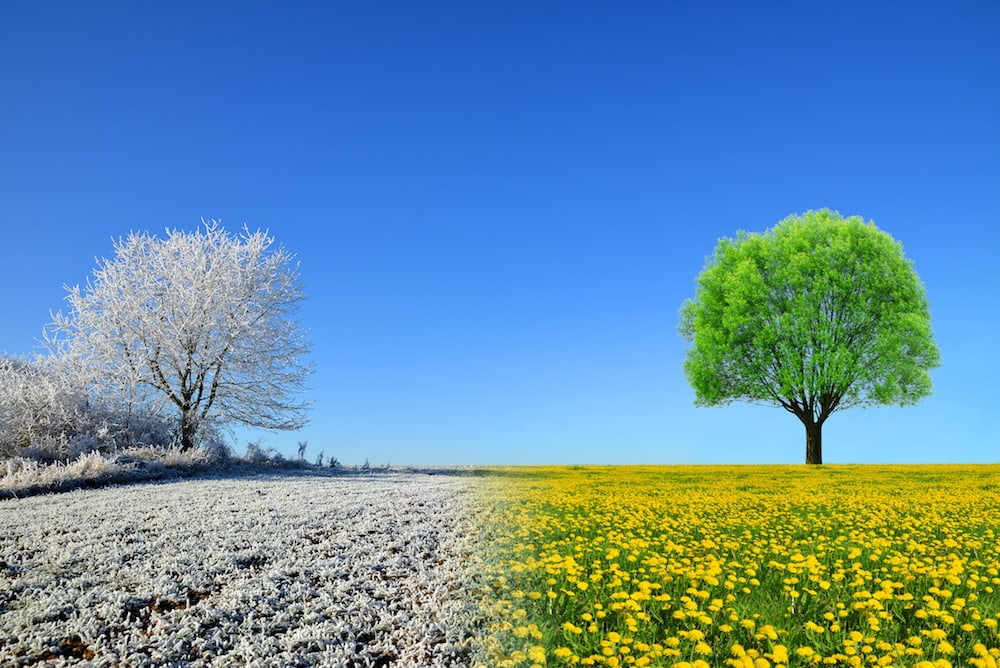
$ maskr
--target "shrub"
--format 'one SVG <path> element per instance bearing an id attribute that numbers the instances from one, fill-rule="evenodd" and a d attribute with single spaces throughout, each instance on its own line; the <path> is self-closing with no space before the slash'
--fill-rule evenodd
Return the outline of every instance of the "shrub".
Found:
<path id="1" fill-rule="evenodd" d="M 33 359 L 0 356 L 0 459 L 15 457 L 32 459 L 42 463 L 67 462 L 92 452 L 117 453 L 130 448 L 151 448 L 165 450 L 180 444 L 176 421 L 149 411 L 138 409 L 138 404 L 107 404 L 88 393 L 82 373 L 70 359 L 53 356 L 38 356 Z M 197 443 L 215 462 L 224 463 L 231 458 L 218 424 L 206 420 L 199 429 Z"/>
<path id="2" fill-rule="evenodd" d="M 248 441 L 246 447 L 245 462 L 258 464 L 284 463 L 284 458 L 275 448 L 264 448 L 260 440 L 255 441 Z"/>
<path id="3" fill-rule="evenodd" d="M 86 397 L 74 379 L 69 365 L 57 359 L 40 357 L 33 360 L 4 356 L 0 361 L 0 456 L 14 456 L 30 450 L 38 456 L 60 458 L 70 457 L 71 443 L 75 437 L 84 433 L 94 417 Z M 83 450 L 88 444 L 73 442 L 72 449 Z"/>

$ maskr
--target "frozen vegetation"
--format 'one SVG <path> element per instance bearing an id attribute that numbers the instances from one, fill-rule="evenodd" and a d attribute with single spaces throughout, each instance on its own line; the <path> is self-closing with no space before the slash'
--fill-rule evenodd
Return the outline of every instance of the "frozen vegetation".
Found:
<path id="1" fill-rule="evenodd" d="M 0 500 L 0 666 L 67 665 L 119 666 L 464 666 L 476 663 L 475 637 L 481 632 L 476 590 L 480 568 L 474 552 L 471 510 L 474 479 L 457 471 L 334 472 L 304 469 L 235 476 L 205 476 Z"/>
<path id="2" fill-rule="evenodd" d="M 58 313 L 43 331 L 47 352 L 29 357 L 0 355 L 0 668 L 41 665 L 146 666 L 464 666 L 476 663 L 474 641 L 483 622 L 475 596 L 480 569 L 472 547 L 472 479 L 455 471 L 343 470 L 335 459 L 305 463 L 305 442 L 299 444 L 299 460 L 290 462 L 251 443 L 244 458 L 233 458 L 224 438 L 235 424 L 276 431 L 302 428 L 310 403 L 299 397 L 312 370 L 308 337 L 296 318 L 304 294 L 295 257 L 262 231 L 227 234 L 215 219 L 193 233 L 169 229 L 164 239 L 139 231 L 115 242 L 115 258 L 101 260 L 85 286 L 69 288 L 67 314 Z"/>
<path id="3" fill-rule="evenodd" d="M 32 495 L 142 481 L 186 477 L 217 470 L 236 474 L 256 471 L 254 462 L 248 458 L 240 460 L 223 459 L 211 455 L 202 450 L 183 452 L 177 449 L 131 448 L 116 454 L 103 454 L 97 451 L 80 454 L 74 459 L 68 458 L 46 463 L 33 458 L 15 457 L 0 460 L 0 499 L 25 497 Z M 265 462 L 272 466 L 293 466 L 297 463 L 272 460 Z"/>

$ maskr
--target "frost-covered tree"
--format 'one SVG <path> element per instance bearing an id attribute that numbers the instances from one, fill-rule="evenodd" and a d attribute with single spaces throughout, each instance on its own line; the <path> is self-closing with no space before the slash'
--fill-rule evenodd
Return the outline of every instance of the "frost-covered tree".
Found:
<path id="1" fill-rule="evenodd" d="M 69 314 L 56 313 L 48 331 L 50 345 L 88 370 L 92 385 L 148 412 L 176 411 L 182 450 L 194 448 L 202 424 L 237 424 L 273 430 L 297 429 L 305 425 L 308 402 L 297 398 L 312 368 L 306 359 L 310 341 L 295 317 L 304 296 L 295 257 L 260 230 L 231 236 L 214 219 L 195 232 L 168 230 L 165 239 L 140 231 L 114 242 L 114 259 L 101 259 L 85 287 L 68 288 Z"/>

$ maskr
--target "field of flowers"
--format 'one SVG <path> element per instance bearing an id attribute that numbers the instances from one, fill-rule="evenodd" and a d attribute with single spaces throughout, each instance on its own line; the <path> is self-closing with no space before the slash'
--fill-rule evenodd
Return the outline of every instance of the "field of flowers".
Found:
<path id="1" fill-rule="evenodd" d="M 1000 466 L 829 466 L 819 467 L 735 466 L 727 467 L 575 467 L 502 469 L 487 479 L 486 542 L 490 546 L 496 623 L 489 641 L 493 666 L 561 665 L 710 667 L 839 666 L 996 666 L 1000 658 Z"/>

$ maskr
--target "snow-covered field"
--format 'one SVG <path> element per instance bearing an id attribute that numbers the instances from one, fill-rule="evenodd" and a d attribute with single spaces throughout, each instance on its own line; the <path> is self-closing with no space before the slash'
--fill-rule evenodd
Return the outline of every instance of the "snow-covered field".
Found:
<path id="1" fill-rule="evenodd" d="M 475 664 L 474 643 L 480 618 L 475 598 L 478 567 L 472 544 L 471 502 L 476 479 L 450 472 L 386 472 L 327 475 L 294 471 L 233 478 L 205 478 L 130 485 L 0 501 L 0 667 L 55 665 L 132 666 L 463 666 Z"/>

